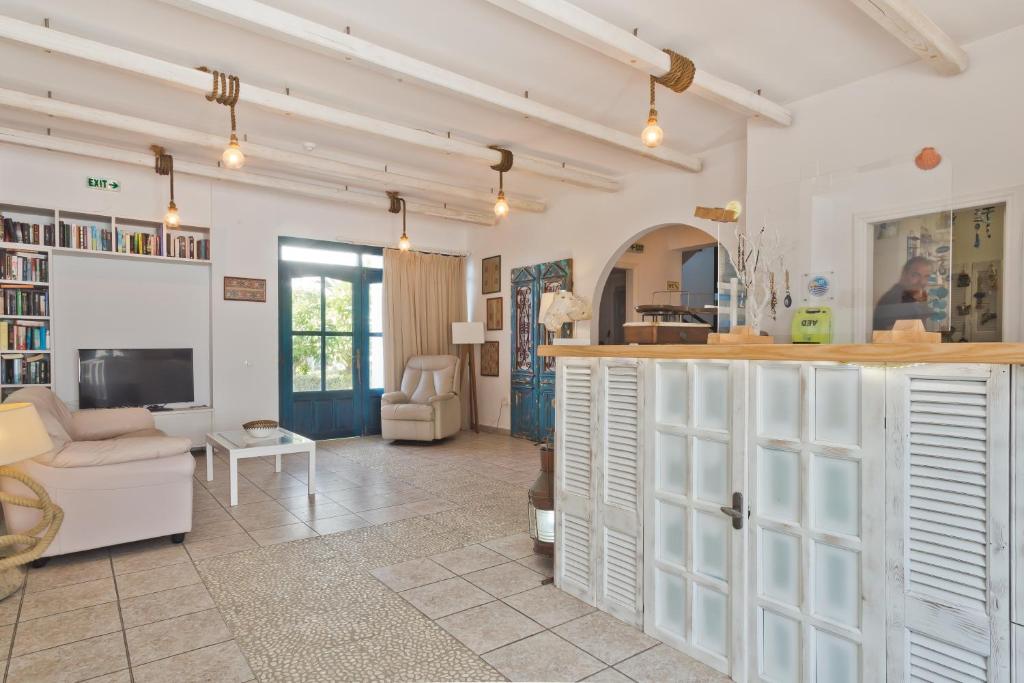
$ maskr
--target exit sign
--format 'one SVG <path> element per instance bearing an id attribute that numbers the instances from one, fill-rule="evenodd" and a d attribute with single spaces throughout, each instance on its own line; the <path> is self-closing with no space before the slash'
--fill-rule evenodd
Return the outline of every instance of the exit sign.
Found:
<path id="1" fill-rule="evenodd" d="M 89 188 L 93 189 L 109 191 L 120 191 L 121 187 L 121 183 L 119 181 L 107 178 L 95 177 L 87 177 L 87 184 Z"/>

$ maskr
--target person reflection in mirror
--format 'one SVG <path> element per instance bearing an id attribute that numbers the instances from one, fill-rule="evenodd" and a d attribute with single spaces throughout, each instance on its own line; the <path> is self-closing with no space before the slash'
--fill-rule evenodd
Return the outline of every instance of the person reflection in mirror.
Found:
<path id="1" fill-rule="evenodd" d="M 897 320 L 921 320 L 926 328 L 930 327 L 932 311 L 927 302 L 928 298 L 926 289 L 934 268 L 934 261 L 922 256 L 914 256 L 904 264 L 899 281 L 879 298 L 874 309 L 873 322 L 873 330 L 891 330 Z"/>

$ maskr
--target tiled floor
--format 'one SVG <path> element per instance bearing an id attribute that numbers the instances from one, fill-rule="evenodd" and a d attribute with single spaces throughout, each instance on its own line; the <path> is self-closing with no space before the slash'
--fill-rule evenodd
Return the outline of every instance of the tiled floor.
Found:
<path id="1" fill-rule="evenodd" d="M 304 456 L 287 456 L 282 473 L 275 473 L 270 458 L 240 462 L 239 506 L 228 508 L 227 466 L 217 458 L 213 483 L 195 480 L 194 525 L 183 546 L 161 539 L 54 559 L 44 568 L 29 571 L 24 589 L 0 603 L 0 661 L 7 681 L 244 681 L 495 680 L 716 681 L 725 679 L 649 637 L 542 582 L 551 572 L 550 560 L 534 554 L 526 530 L 526 489 L 537 475 L 538 454 L 528 442 L 493 435 L 464 433 L 442 444 L 393 446 L 372 438 L 321 443 L 318 453 L 317 496 L 306 496 Z M 205 478 L 204 461 L 197 459 L 197 476 Z"/>

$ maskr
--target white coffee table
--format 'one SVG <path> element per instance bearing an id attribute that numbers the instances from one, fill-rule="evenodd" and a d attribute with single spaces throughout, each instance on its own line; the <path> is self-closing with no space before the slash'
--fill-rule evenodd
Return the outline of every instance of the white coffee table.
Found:
<path id="1" fill-rule="evenodd" d="M 239 459 L 275 455 L 275 472 L 281 472 L 281 455 L 290 453 L 303 452 L 308 453 L 308 491 L 311 496 L 315 493 L 315 458 L 316 444 L 313 440 L 279 427 L 274 434 L 264 438 L 254 438 L 242 430 L 214 432 L 206 434 L 206 455 L 207 481 L 213 481 L 213 453 L 216 448 L 227 452 L 229 460 L 230 506 L 238 505 L 238 485 L 237 464 Z"/>

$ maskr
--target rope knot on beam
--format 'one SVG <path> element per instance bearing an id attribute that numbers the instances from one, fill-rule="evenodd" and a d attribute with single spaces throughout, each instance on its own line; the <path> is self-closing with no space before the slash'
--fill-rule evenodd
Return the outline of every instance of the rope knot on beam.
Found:
<path id="1" fill-rule="evenodd" d="M 695 66 L 692 60 L 685 56 L 677 53 L 670 49 L 662 49 L 669 56 L 671 61 L 669 70 L 659 77 L 651 76 L 651 88 L 655 82 L 659 83 L 678 93 L 684 92 L 691 86 L 695 75 Z"/>
<path id="2" fill-rule="evenodd" d="M 209 101 L 227 106 L 230 111 L 232 132 L 236 131 L 236 121 L 235 108 L 239 100 L 240 88 L 240 80 L 238 76 L 226 74 L 217 70 L 211 70 L 205 66 L 199 66 L 197 70 L 212 74 L 212 91 L 204 96 Z"/>
<path id="3" fill-rule="evenodd" d="M 513 153 L 509 150 L 493 145 L 489 146 L 489 148 L 501 153 L 501 158 L 499 162 L 491 166 L 492 169 L 501 173 L 508 172 L 513 167 Z"/>

